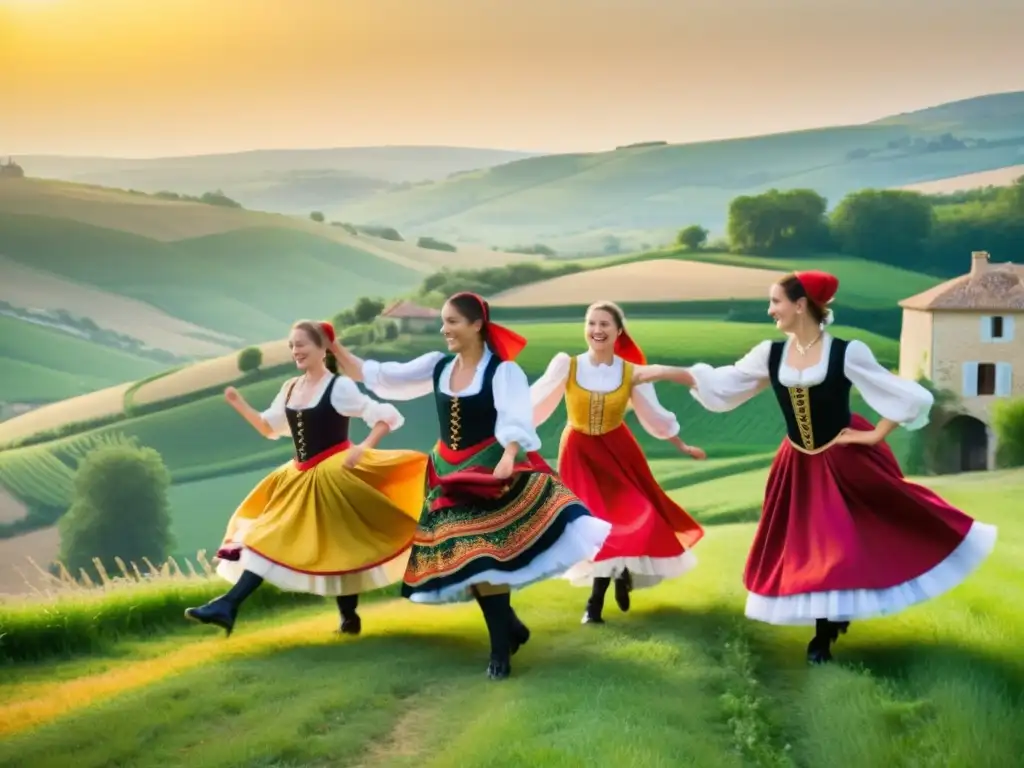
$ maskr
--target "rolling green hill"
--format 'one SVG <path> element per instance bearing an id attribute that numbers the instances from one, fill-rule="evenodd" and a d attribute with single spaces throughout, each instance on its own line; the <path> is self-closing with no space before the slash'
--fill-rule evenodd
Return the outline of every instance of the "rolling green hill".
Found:
<path id="1" fill-rule="evenodd" d="M 723 230 L 728 201 L 741 194 L 754 194 L 770 188 L 811 187 L 827 197 L 833 205 L 847 192 L 866 187 L 892 187 L 1018 164 L 1024 140 L 1024 96 L 1023 92 L 982 97 L 869 124 L 683 145 L 645 144 L 600 153 L 558 155 L 529 158 L 401 191 L 384 193 L 345 207 L 345 215 L 356 220 L 383 223 L 430 235 L 470 237 L 501 244 L 541 239 L 557 248 L 563 243 L 599 249 L 603 235 L 636 232 L 639 239 L 664 236 L 689 223 L 699 223 L 715 231 Z"/>
<path id="2" fill-rule="evenodd" d="M 365 147 L 300 150 L 264 150 L 199 156 L 140 159 L 32 155 L 17 158 L 28 175 L 151 192 L 168 191 L 196 195 L 219 189 L 248 208 L 302 214 L 344 204 L 381 192 L 431 180 L 441 180 L 452 174 L 487 167 L 531 156 L 531 153 L 492 149 L 413 146 L 405 147 Z"/>
<path id="3" fill-rule="evenodd" d="M 114 190 L 32 179 L 2 179 L 0 191 L 0 298 L 15 307 L 77 308 L 77 314 L 91 318 L 101 329 L 116 326 L 121 333 L 149 333 L 142 341 L 152 346 L 192 355 L 224 352 L 243 343 L 278 337 L 298 316 L 331 316 L 361 296 L 392 296 L 406 292 L 444 264 L 482 266 L 536 258 L 528 255 L 502 254 L 471 248 L 447 253 L 361 235 L 355 236 L 340 228 L 296 218 L 188 202 L 176 202 Z M 206 339 L 213 348 L 196 350 L 196 341 Z M 31 305 L 22 300 L 31 293 Z"/>
<path id="4" fill-rule="evenodd" d="M 33 402 L 59 400 L 72 397 L 152 374 L 163 368 L 161 364 L 118 350 L 105 347 L 62 331 L 0 315 L 0 367 L 3 371 L 0 381 L 0 402 Z"/>

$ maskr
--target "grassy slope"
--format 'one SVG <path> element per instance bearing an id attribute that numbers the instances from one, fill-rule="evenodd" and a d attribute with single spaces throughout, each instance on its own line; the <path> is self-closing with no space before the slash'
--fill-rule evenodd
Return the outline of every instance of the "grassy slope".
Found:
<path id="1" fill-rule="evenodd" d="M 300 315 L 330 316 L 362 296 L 391 296 L 407 292 L 443 264 L 483 266 L 534 257 L 485 252 L 478 248 L 451 254 L 345 233 L 343 229 L 276 215 L 190 203 L 172 202 L 100 188 L 28 179 L 0 182 L 0 255 L 55 275 L 145 302 L 176 317 L 253 342 L 273 337 Z"/>
<path id="2" fill-rule="evenodd" d="M 511 238 L 528 231 L 538 237 L 577 234 L 582 231 L 614 231 L 679 228 L 681 210 L 687 219 L 720 230 L 729 200 L 740 194 L 756 193 L 771 187 L 813 187 L 834 203 L 846 192 L 867 186 L 890 187 L 1003 167 L 1019 162 L 1018 147 L 1011 146 L 909 155 L 884 149 L 889 141 L 907 136 L 929 136 L 951 130 L 959 137 L 995 138 L 1024 135 L 1024 115 L 1019 94 L 1003 98 L 1014 109 L 993 117 L 992 106 L 958 105 L 954 116 L 945 114 L 877 123 L 704 143 L 633 148 L 602 153 L 531 158 L 406 191 L 383 194 L 345 209 L 347 215 L 444 235 L 456 231 L 482 237 Z M 848 152 L 865 149 L 877 152 L 863 159 L 849 159 Z"/>
<path id="3" fill-rule="evenodd" d="M 0 401 L 60 400 L 149 375 L 161 369 L 161 364 L 95 343 L 54 329 L 0 315 L 0 364 L 4 372 L 0 380 Z"/>
<path id="4" fill-rule="evenodd" d="M 197 766 L 400 765 L 561 766 L 614 763 L 635 766 L 675 766 L 683 753 L 694 766 L 999 766 L 1015 764 L 1024 745 L 1023 664 L 1015 640 L 1024 630 L 1017 562 L 1024 551 L 1024 532 L 1014 512 L 1024 481 L 1021 472 L 945 479 L 930 484 L 953 503 L 1001 527 L 997 552 L 971 579 L 948 595 L 888 619 L 856 623 L 836 646 L 838 665 L 808 669 L 802 658 L 808 629 L 773 627 L 743 620 L 740 574 L 753 529 L 748 525 L 714 526 L 700 545 L 701 567 L 679 580 L 634 595 L 634 611 L 622 617 L 609 600 L 609 624 L 596 628 L 577 624 L 585 592 L 554 581 L 520 593 L 515 604 L 535 635 L 515 659 L 514 679 L 497 685 L 483 678 L 487 639 L 476 606 L 437 608 L 398 602 L 365 607 L 363 637 L 340 642 L 329 635 L 337 620 L 328 606 L 261 618 L 250 612 L 231 641 L 199 628 L 121 644 L 110 653 L 67 661 L 7 667 L 0 702 L 0 722 L 5 723 L 0 765 L 57 766 L 72 749 L 81 768 L 117 763 L 144 766 L 183 762 Z M 718 481 L 736 499 L 757 498 L 763 487 L 764 471 L 756 477 Z"/>

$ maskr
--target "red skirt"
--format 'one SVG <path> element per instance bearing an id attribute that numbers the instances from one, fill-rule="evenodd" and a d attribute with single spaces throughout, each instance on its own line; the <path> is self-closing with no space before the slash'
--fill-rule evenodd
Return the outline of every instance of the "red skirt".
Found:
<path id="1" fill-rule="evenodd" d="M 811 624 L 818 618 L 844 621 L 889 614 L 943 593 L 963 581 L 993 550 L 997 529 L 975 521 L 925 487 L 906 481 L 889 445 L 835 445 L 813 455 L 800 451 L 785 439 L 769 472 L 763 509 L 745 569 L 744 583 L 748 591 L 747 616 L 774 624 Z M 865 418 L 855 414 L 850 426 L 861 431 L 874 428 Z"/>
<path id="2" fill-rule="evenodd" d="M 705 535 L 702 527 L 677 504 L 668 497 L 656 481 L 637 441 L 627 426 L 623 424 L 604 435 L 587 435 L 567 427 L 561 440 L 558 469 L 562 482 L 581 499 L 594 516 L 612 524 L 612 530 L 601 549 L 591 562 L 581 563 L 566 573 L 566 578 L 578 585 L 590 583 L 594 577 L 614 576 L 628 567 L 635 588 L 641 588 L 681 574 L 694 566 L 697 560 L 689 550 Z"/>

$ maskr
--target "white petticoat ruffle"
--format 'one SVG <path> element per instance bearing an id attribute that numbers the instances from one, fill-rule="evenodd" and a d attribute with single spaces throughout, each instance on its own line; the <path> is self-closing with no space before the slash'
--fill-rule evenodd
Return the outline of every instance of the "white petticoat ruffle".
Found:
<path id="1" fill-rule="evenodd" d="M 847 590 L 809 593 L 778 597 L 768 597 L 748 593 L 745 613 L 748 618 L 776 625 L 812 625 L 820 618 L 836 621 L 850 621 L 891 615 L 914 605 L 936 597 L 961 584 L 993 551 L 997 538 L 997 530 L 995 526 L 975 521 L 961 543 L 948 557 L 924 574 L 894 587 L 877 590 Z"/>
<path id="2" fill-rule="evenodd" d="M 486 583 L 497 586 L 506 585 L 514 589 L 519 589 L 546 579 L 562 575 L 573 565 L 594 557 L 603 545 L 611 530 L 611 524 L 592 516 L 587 516 L 572 521 L 554 544 L 536 557 L 527 566 L 515 571 L 507 572 L 496 569 L 488 570 L 441 589 L 414 593 L 408 597 L 411 602 L 423 604 L 440 604 L 470 601 L 474 597 L 468 588 L 475 584 Z"/>
<path id="3" fill-rule="evenodd" d="M 633 589 L 641 589 L 653 587 L 665 580 L 678 577 L 693 569 L 699 562 L 692 550 L 686 550 L 682 555 L 667 558 L 631 557 L 612 558 L 595 562 L 589 560 L 578 563 L 562 576 L 573 586 L 580 587 L 591 586 L 595 578 L 608 578 L 615 579 L 625 571 L 629 571 Z"/>
<path id="4" fill-rule="evenodd" d="M 248 520 L 239 520 L 237 534 L 233 544 L 240 547 L 240 558 L 234 561 L 220 560 L 216 567 L 217 574 L 232 584 L 236 583 L 243 572 L 247 570 L 261 577 L 267 582 L 285 591 L 298 592 L 323 596 L 334 596 L 359 594 L 386 587 L 403 579 L 411 551 L 411 546 L 390 561 L 366 570 L 340 575 L 322 575 L 303 573 L 273 562 L 247 548 L 240 543 L 251 524 Z M 229 543 L 225 548 L 233 549 Z"/>

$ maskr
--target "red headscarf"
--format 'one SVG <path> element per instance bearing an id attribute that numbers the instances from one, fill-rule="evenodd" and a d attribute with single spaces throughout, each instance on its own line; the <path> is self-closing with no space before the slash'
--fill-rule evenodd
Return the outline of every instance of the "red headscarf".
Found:
<path id="1" fill-rule="evenodd" d="M 325 321 L 319 323 L 319 326 L 324 335 L 330 344 L 336 341 L 336 333 L 332 323 Z"/>
<path id="2" fill-rule="evenodd" d="M 820 307 L 824 307 L 833 300 L 839 286 L 839 281 L 834 275 L 821 271 L 805 271 L 794 273 L 803 287 L 808 298 Z"/>
<path id="3" fill-rule="evenodd" d="M 635 342 L 623 327 L 614 344 L 614 354 L 626 361 L 638 365 L 646 365 L 646 357 L 639 345 Z"/>
<path id="4" fill-rule="evenodd" d="M 469 292 L 463 292 L 449 298 L 464 296 L 472 298 L 479 303 L 482 314 L 482 327 L 486 332 L 486 339 L 494 354 L 498 356 L 502 361 L 513 361 L 527 344 L 527 340 L 519 334 L 504 326 L 490 320 L 488 303 L 479 295 Z"/>

